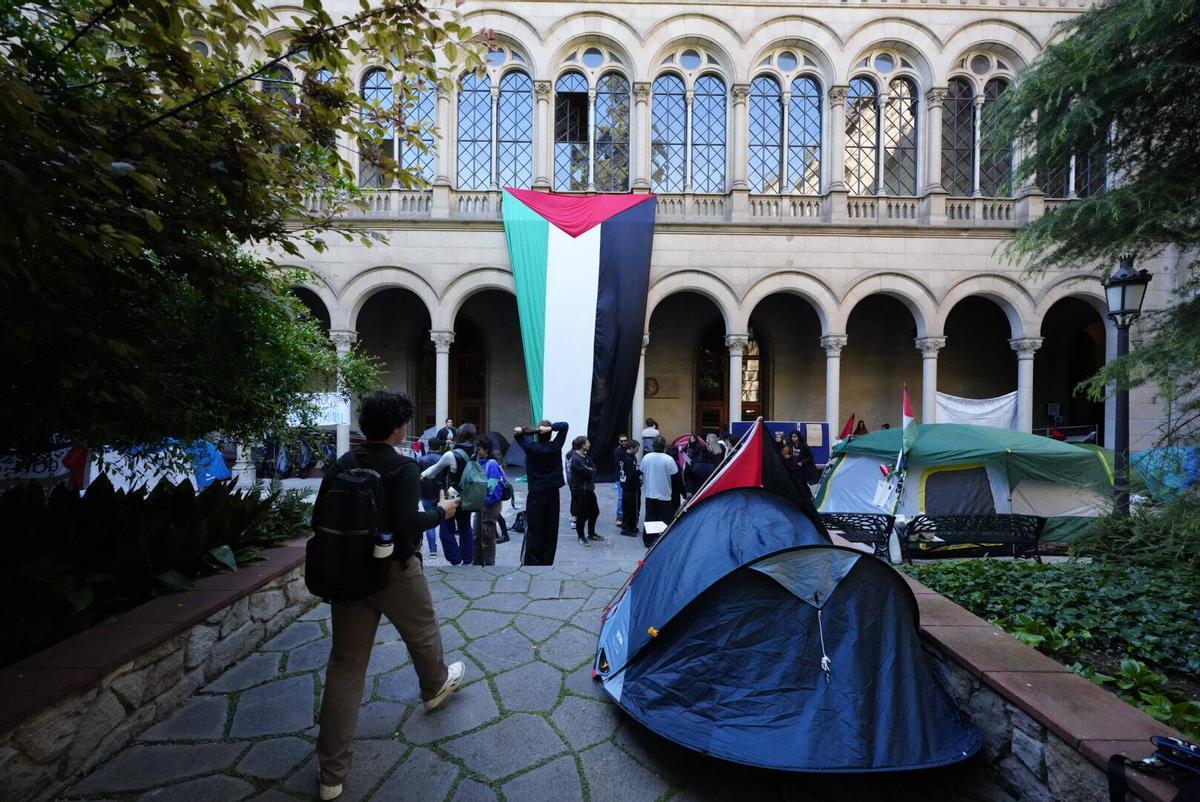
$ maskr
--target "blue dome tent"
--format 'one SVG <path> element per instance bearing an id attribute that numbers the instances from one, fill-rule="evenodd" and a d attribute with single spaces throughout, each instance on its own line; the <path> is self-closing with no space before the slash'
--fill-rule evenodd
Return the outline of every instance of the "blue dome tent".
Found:
<path id="1" fill-rule="evenodd" d="M 929 768 L 961 761 L 978 751 L 981 738 L 932 673 L 919 642 L 917 601 L 906 583 L 891 567 L 867 554 L 833 545 L 812 507 L 796 487 L 759 421 L 746 435 L 735 454 L 709 479 L 665 532 L 605 611 L 593 673 L 620 707 L 654 733 L 707 755 L 756 767 L 801 772 L 869 772 Z"/>

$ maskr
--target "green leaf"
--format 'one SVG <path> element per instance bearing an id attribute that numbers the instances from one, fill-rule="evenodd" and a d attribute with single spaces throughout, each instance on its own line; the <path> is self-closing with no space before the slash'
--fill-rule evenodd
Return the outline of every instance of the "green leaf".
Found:
<path id="1" fill-rule="evenodd" d="M 155 577 L 162 585 L 168 589 L 177 591 L 190 589 L 194 586 L 194 582 L 177 570 L 171 569 L 155 575 Z"/>
<path id="2" fill-rule="evenodd" d="M 209 554 L 223 566 L 231 571 L 236 571 L 238 566 L 238 561 L 232 549 L 227 545 L 223 545 L 209 550 Z"/>

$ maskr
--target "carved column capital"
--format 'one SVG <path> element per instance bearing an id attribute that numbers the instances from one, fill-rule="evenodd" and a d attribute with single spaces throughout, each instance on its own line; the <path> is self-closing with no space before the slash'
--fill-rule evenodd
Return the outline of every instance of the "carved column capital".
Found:
<path id="1" fill-rule="evenodd" d="M 831 103 L 838 104 L 844 104 L 848 98 L 850 89 L 848 85 L 837 85 L 830 87 L 829 96 Z"/>
<path id="2" fill-rule="evenodd" d="M 732 95 L 734 104 L 745 104 L 748 100 L 750 92 L 750 88 L 749 84 L 735 84 L 732 88 Z"/>
<path id="3" fill-rule="evenodd" d="M 945 337 L 936 337 L 928 336 L 914 339 L 915 346 L 922 354 L 923 358 L 936 358 L 940 350 L 945 347 L 947 341 Z"/>
<path id="4" fill-rule="evenodd" d="M 650 337 L 649 333 L 644 333 L 642 339 L 641 344 L 642 354 L 644 355 L 648 347 L 650 341 Z"/>
<path id="5" fill-rule="evenodd" d="M 740 356 L 744 354 L 748 348 L 750 340 L 749 335 L 743 334 L 734 334 L 726 336 L 724 341 L 732 356 Z"/>
<path id="6" fill-rule="evenodd" d="M 649 102 L 651 95 L 651 84 L 648 82 L 635 82 L 633 85 L 633 91 L 635 102 L 640 103 L 644 103 Z"/>
<path id="7" fill-rule="evenodd" d="M 842 350 L 846 347 L 848 340 L 847 335 L 833 334 L 820 337 L 820 345 L 825 350 L 827 357 L 839 357 Z"/>
<path id="8" fill-rule="evenodd" d="M 434 344 L 436 353 L 448 353 L 451 345 L 454 342 L 455 336 L 453 331 L 439 331 L 435 330 L 430 332 L 430 339 Z"/>
<path id="9" fill-rule="evenodd" d="M 1019 360 L 1026 359 L 1032 360 L 1036 352 L 1042 345 L 1044 338 L 1038 337 L 1033 338 L 1015 338 L 1008 341 L 1011 347 L 1016 353 Z"/>
<path id="10" fill-rule="evenodd" d="M 541 101 L 547 101 L 550 99 L 552 91 L 552 85 L 550 81 L 544 80 L 539 81 L 535 81 L 534 86 L 536 98 Z"/>
<path id="11" fill-rule="evenodd" d="M 357 339 L 357 332 L 353 330 L 331 330 L 329 333 L 329 339 L 335 346 L 338 353 L 345 353 L 350 351 Z"/>
<path id="12" fill-rule="evenodd" d="M 947 95 L 947 88 L 943 87 L 933 87 L 926 93 L 925 98 L 927 104 L 927 108 L 943 108 L 945 99 Z"/>

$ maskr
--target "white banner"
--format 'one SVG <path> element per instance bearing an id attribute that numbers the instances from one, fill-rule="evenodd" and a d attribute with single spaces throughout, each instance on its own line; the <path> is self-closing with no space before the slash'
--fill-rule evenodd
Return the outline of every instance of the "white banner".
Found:
<path id="1" fill-rule="evenodd" d="M 1019 428 L 1017 400 L 1017 391 L 999 397 L 984 399 L 970 399 L 937 392 L 937 422 L 981 425 L 1015 430 Z"/>
<path id="2" fill-rule="evenodd" d="M 350 423 L 350 403 L 342 394 L 334 392 L 315 394 L 314 403 L 317 408 L 313 423 L 314 426 L 331 426 Z M 299 416 L 293 415 L 289 420 L 290 426 L 299 426 L 301 422 Z"/>

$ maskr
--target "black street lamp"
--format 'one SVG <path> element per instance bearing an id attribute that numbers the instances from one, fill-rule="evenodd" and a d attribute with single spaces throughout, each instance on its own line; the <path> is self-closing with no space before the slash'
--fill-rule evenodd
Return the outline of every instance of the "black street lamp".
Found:
<path id="1" fill-rule="evenodd" d="M 1134 271 L 1132 256 L 1122 256 L 1119 261 L 1119 268 L 1103 281 L 1107 300 L 1108 316 L 1114 323 L 1117 331 L 1117 358 L 1128 355 L 1129 345 L 1128 333 L 1131 323 L 1140 316 L 1147 286 L 1152 277 L 1146 270 Z M 1129 512 L 1128 474 L 1129 440 L 1129 389 L 1118 389 L 1115 401 L 1116 413 L 1114 440 L 1115 453 L 1114 478 L 1115 503 L 1114 516 L 1127 516 Z"/>

